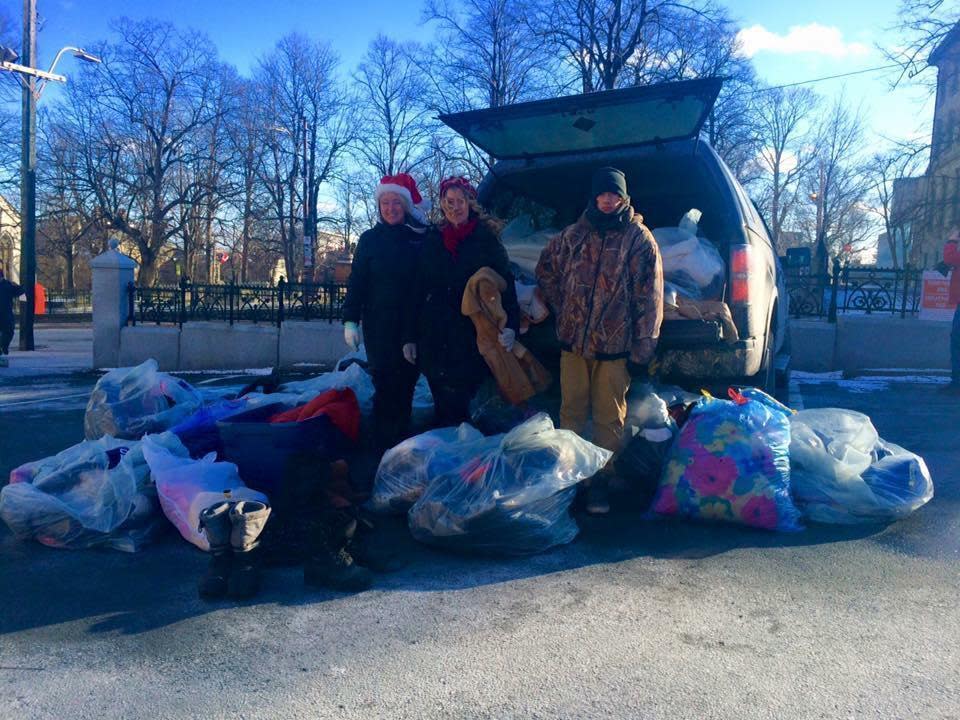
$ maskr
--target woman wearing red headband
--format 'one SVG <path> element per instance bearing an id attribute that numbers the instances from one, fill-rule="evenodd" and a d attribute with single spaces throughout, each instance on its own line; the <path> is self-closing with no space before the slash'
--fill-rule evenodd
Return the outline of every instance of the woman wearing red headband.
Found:
<path id="1" fill-rule="evenodd" d="M 518 330 L 520 313 L 513 279 L 506 251 L 499 239 L 500 223 L 484 213 L 477 201 L 477 191 L 465 177 L 450 177 L 440 183 L 440 203 L 443 214 L 438 233 L 430 235 L 425 239 L 419 261 L 412 316 L 405 326 L 404 354 L 409 363 L 417 362 L 429 382 L 434 399 L 437 426 L 452 426 L 469 419 L 469 403 L 479 386 L 489 374 L 489 370 L 477 347 L 476 331 L 472 320 L 461 313 L 461 304 L 468 280 L 481 268 L 490 267 L 508 282 L 501 299 L 509 320 L 499 339 L 504 348 L 511 349 Z"/>

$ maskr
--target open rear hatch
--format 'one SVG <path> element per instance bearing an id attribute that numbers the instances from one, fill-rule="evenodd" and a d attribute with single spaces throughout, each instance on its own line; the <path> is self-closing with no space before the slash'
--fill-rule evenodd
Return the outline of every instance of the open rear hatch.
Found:
<path id="1" fill-rule="evenodd" d="M 499 159 L 522 158 L 615 149 L 693 138 L 698 135 L 719 94 L 723 82 L 722 78 L 707 78 L 599 92 L 531 102 L 496 108 L 441 115 L 440 119 L 453 130 L 492 156 Z"/>
<path id="2" fill-rule="evenodd" d="M 514 192 L 544 204 L 569 201 L 551 187 L 542 175 L 556 178 L 573 173 L 582 174 L 584 164 L 591 153 L 688 140 L 697 137 L 722 88 L 723 78 L 706 78 L 570 96 L 501 107 L 441 115 L 440 120 L 469 141 L 498 160 L 527 160 L 552 156 L 556 158 L 539 174 L 527 165 L 524 172 L 500 178 Z M 714 345 L 724 340 L 722 324 L 713 320 L 669 319 L 662 325 L 660 347 L 664 349 L 685 349 Z M 535 243 L 505 244 L 519 277 L 532 282 L 533 267 L 546 240 L 541 235 Z M 576 155 L 577 160 L 568 166 L 559 156 Z"/>

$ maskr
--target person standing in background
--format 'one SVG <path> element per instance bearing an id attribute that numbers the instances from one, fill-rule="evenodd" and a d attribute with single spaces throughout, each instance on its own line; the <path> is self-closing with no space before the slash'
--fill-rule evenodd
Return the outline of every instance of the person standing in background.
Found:
<path id="1" fill-rule="evenodd" d="M 0 262 L 0 367 L 7 367 L 10 344 L 14 336 L 15 326 L 14 301 L 25 293 L 22 287 L 6 278 L 3 266 Z"/>

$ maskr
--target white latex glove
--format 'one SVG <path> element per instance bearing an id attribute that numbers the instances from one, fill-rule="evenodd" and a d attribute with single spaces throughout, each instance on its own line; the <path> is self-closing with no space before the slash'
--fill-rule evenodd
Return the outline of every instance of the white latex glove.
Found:
<path id="1" fill-rule="evenodd" d="M 346 344 L 354 351 L 358 350 L 360 343 L 360 332 L 357 324 L 353 322 L 346 322 L 344 325 L 344 339 Z"/>
<path id="2" fill-rule="evenodd" d="M 402 352 L 405 360 L 415 366 L 417 358 L 417 345 L 414 343 L 405 343 L 402 348 Z"/>
<path id="3" fill-rule="evenodd" d="M 508 352 L 512 351 L 515 341 L 515 331 L 510 328 L 504 328 L 499 334 L 498 339 L 502 347 Z"/>

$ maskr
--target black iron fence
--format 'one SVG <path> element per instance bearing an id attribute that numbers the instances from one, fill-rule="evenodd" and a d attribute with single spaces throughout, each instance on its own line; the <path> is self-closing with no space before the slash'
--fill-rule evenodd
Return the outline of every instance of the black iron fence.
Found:
<path id="1" fill-rule="evenodd" d="M 836 322 L 837 314 L 864 314 L 915 315 L 919 310 L 922 286 L 922 270 L 910 268 L 885 268 L 843 267 L 835 261 L 832 274 L 812 274 L 792 270 L 785 273 L 790 305 L 790 316 L 795 317 L 807 317 L 826 318 L 830 322 Z"/>
<path id="2" fill-rule="evenodd" d="M 194 284 L 184 280 L 178 286 L 136 287 L 132 282 L 128 287 L 128 315 L 130 323 L 178 324 L 193 321 L 252 322 L 281 325 L 285 320 L 318 320 L 332 322 L 340 319 L 347 285 L 339 283 L 289 283 L 281 279 L 277 285 L 250 284 Z"/>
<path id="3" fill-rule="evenodd" d="M 90 289 L 60 290 L 47 290 L 45 292 L 45 308 L 44 315 L 52 318 L 90 315 L 92 311 L 92 298 Z"/>

